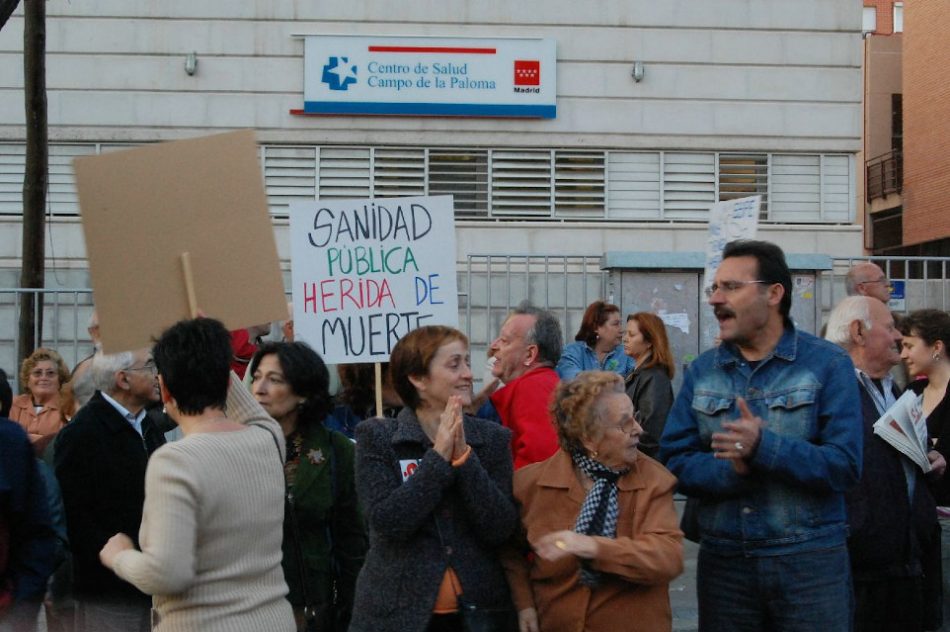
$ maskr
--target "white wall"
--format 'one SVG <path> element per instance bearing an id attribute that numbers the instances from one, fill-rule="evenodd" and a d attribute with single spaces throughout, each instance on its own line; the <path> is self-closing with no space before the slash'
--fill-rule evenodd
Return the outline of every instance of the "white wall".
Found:
<path id="1" fill-rule="evenodd" d="M 169 0 L 154 2 L 53 0 L 47 3 L 48 88 L 50 141 L 141 142 L 179 138 L 244 127 L 255 128 L 262 143 L 575 148 L 857 153 L 861 134 L 861 7 L 852 0 L 606 0 L 596 3 L 556 0 L 498 3 L 475 0 L 393 2 L 377 0 L 261 0 L 242 2 L 211 0 Z M 303 100 L 303 33 L 553 38 L 558 42 L 558 117 L 553 120 L 438 119 L 379 117 L 303 117 L 290 114 Z M 596 254 L 604 250 L 703 250 L 705 223 L 462 223 L 459 229 L 459 254 L 509 252 Z M 0 33 L 0 141 L 23 141 L 22 5 Z M 859 226 L 770 225 L 759 233 L 791 251 L 855 256 L 863 251 Z M 51 266 L 85 269 L 83 240 L 77 218 L 62 218 L 50 226 Z M 20 249 L 18 219 L 0 219 L 0 268 L 17 268 Z M 184 72 L 185 55 L 198 52 L 198 72 L 192 77 Z M 274 222 L 282 256 L 287 257 L 285 222 Z M 636 84 L 630 75 L 634 59 L 645 63 L 645 79 Z"/>
<path id="2" fill-rule="evenodd" d="M 861 125 L 860 6 L 849 0 L 686 0 L 598 2 L 587 10 L 570 0 L 491 3 L 476 0 L 440 2 L 265 1 L 234 3 L 206 0 L 135 3 L 125 1 L 69 2 L 48 2 L 48 78 L 51 139 L 148 140 L 178 137 L 237 127 L 256 127 L 263 142 L 310 142 L 574 146 L 835 151 L 858 151 Z M 548 37 L 558 41 L 558 118 L 548 121 L 293 116 L 288 111 L 302 106 L 303 42 L 294 35 L 315 33 Z M 22 136 L 22 6 L 0 34 L 0 140 Z M 184 72 L 185 54 L 198 52 L 198 73 L 192 77 Z M 637 84 L 630 75 L 633 60 L 643 60 L 646 78 Z"/>

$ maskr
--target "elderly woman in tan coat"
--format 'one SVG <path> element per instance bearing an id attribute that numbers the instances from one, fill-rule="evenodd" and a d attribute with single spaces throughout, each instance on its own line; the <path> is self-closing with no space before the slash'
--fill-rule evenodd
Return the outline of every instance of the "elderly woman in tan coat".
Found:
<path id="1" fill-rule="evenodd" d="M 27 433 L 36 451 L 40 454 L 65 423 L 68 416 L 61 408 L 61 395 L 62 389 L 69 379 L 69 371 L 59 354 L 52 349 L 38 348 L 22 362 L 19 376 L 21 387 L 24 392 L 13 398 L 9 418 L 21 425 Z"/>
<path id="2" fill-rule="evenodd" d="M 631 400 L 624 393 L 622 377 L 613 372 L 584 372 L 573 380 L 559 384 L 552 408 L 561 448 L 550 459 L 524 468 L 515 473 L 514 487 L 524 529 L 524 542 L 505 553 L 505 566 L 519 618 L 520 632 L 551 632 L 583 629 L 593 631 L 670 631 L 672 622 L 667 583 L 683 571 L 682 536 L 673 504 L 674 478 L 662 465 L 636 450 L 642 429 L 637 422 Z"/>

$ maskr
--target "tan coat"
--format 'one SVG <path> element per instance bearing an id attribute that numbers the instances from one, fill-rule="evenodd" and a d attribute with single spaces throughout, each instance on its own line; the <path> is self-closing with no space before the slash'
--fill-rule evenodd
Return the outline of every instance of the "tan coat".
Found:
<path id="1" fill-rule="evenodd" d="M 63 417 L 60 408 L 59 396 L 46 404 L 37 414 L 34 409 L 30 393 L 23 393 L 13 398 L 9 418 L 23 427 L 33 444 L 44 438 L 57 433 L 64 425 Z"/>
<path id="2" fill-rule="evenodd" d="M 672 619 L 667 583 L 683 571 L 682 537 L 672 499 L 676 479 L 659 463 L 641 454 L 634 468 L 618 481 L 619 514 L 616 539 L 598 537 L 598 553 L 592 564 L 593 569 L 605 573 L 601 584 L 592 591 L 580 583 L 578 559 L 567 558 L 551 564 L 532 554 L 525 555 L 513 547 L 504 554 L 504 563 L 516 609 L 537 608 L 541 632 L 608 632 L 667 631 L 671 629 Z M 515 472 L 514 489 L 528 543 L 550 532 L 573 528 L 586 493 L 575 473 L 570 456 L 562 449 L 546 460 Z"/>

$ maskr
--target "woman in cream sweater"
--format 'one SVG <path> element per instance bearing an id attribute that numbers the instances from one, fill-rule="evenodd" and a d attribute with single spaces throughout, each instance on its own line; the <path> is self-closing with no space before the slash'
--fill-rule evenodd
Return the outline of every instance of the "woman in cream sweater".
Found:
<path id="1" fill-rule="evenodd" d="M 166 412 L 178 423 L 186 438 L 164 446 L 153 454 L 147 469 L 145 504 L 139 539 L 142 551 L 136 550 L 127 534 L 116 534 L 99 554 L 104 565 L 152 597 L 160 631 L 247 632 L 262 630 L 294 632 L 295 626 L 281 567 L 281 542 L 284 507 L 283 433 L 232 373 L 229 390 L 230 338 L 219 321 L 202 318 L 177 323 L 163 334 L 153 350 Z"/>

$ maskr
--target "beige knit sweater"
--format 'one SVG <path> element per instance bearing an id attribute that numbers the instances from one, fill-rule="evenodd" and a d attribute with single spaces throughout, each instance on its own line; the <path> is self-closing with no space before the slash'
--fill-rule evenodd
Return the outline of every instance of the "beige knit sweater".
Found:
<path id="1" fill-rule="evenodd" d="M 281 567 L 281 545 L 284 508 L 283 437 L 281 430 L 233 375 L 226 408 L 230 419 L 249 425 L 245 429 L 231 432 L 197 433 L 161 447 L 150 459 L 147 470 L 145 506 L 139 535 L 141 551 L 127 550 L 115 557 L 114 572 L 146 593 L 153 595 L 161 632 L 245 632 L 296 630 L 291 607 L 285 598 L 287 590 Z M 274 436 L 281 446 L 279 453 Z"/>

